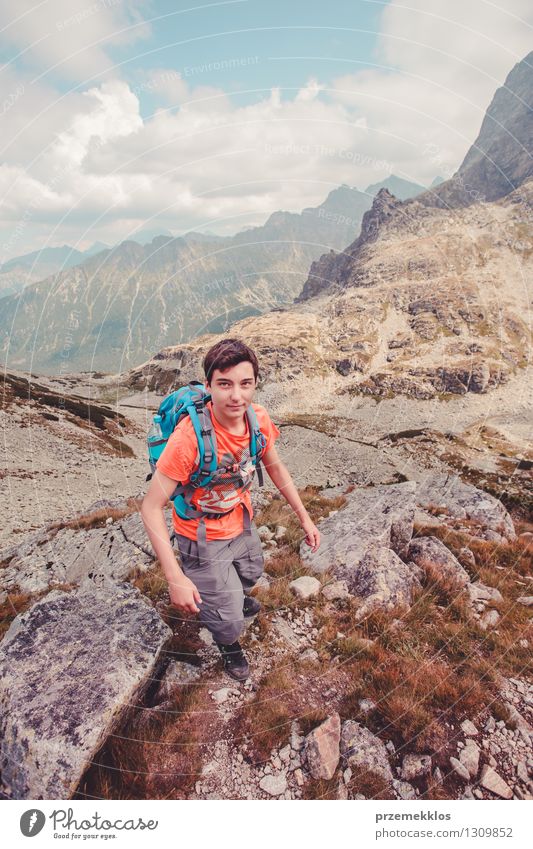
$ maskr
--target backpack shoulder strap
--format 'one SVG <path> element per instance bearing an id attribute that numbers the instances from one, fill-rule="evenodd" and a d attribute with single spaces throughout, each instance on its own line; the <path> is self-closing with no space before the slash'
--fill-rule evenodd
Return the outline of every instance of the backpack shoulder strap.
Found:
<path id="1" fill-rule="evenodd" d="M 263 476 L 260 461 L 262 455 L 266 447 L 266 438 L 259 426 L 257 415 L 251 403 L 246 411 L 249 426 L 250 438 L 250 456 L 254 465 L 256 468 L 259 486 L 263 486 Z"/>

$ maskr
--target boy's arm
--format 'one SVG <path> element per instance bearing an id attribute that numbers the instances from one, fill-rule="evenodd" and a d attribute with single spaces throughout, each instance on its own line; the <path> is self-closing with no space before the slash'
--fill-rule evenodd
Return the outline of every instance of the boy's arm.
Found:
<path id="1" fill-rule="evenodd" d="M 320 533 L 312 521 L 302 501 L 290 474 L 286 467 L 281 460 L 273 444 L 263 456 L 261 460 L 271 479 L 281 493 L 293 509 L 306 533 L 306 540 L 314 552 L 320 546 Z"/>
<path id="2" fill-rule="evenodd" d="M 199 612 L 197 604 L 202 601 L 195 585 L 183 573 L 178 563 L 171 543 L 165 518 L 163 511 L 176 487 L 176 482 L 156 469 L 142 503 L 141 515 L 145 528 L 169 585 L 169 590 L 171 602 L 184 611 Z"/>

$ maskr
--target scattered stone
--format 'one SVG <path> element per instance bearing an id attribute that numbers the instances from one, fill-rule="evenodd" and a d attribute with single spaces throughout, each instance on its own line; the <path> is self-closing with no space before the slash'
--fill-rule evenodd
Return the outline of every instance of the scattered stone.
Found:
<path id="1" fill-rule="evenodd" d="M 298 787 L 302 787 L 304 783 L 304 778 L 302 770 L 298 768 L 294 770 L 294 774 Z"/>
<path id="2" fill-rule="evenodd" d="M 484 613 L 479 621 L 479 627 L 483 630 L 487 630 L 496 626 L 499 621 L 500 617 L 499 613 L 495 609 L 490 609 Z"/>
<path id="3" fill-rule="evenodd" d="M 281 616 L 277 616 L 273 621 L 273 629 L 287 644 L 291 649 L 298 650 L 300 646 L 300 639 L 294 632 L 291 627 Z"/>
<path id="4" fill-rule="evenodd" d="M 475 567 L 476 563 L 474 555 L 470 548 L 466 547 L 460 548 L 459 554 L 462 559 L 468 563 L 471 567 Z"/>
<path id="5" fill-rule="evenodd" d="M 362 712 L 366 714 L 376 709 L 377 705 L 373 700 L 369 699 L 361 699 L 359 702 L 359 707 Z"/>
<path id="6" fill-rule="evenodd" d="M 274 533 L 265 525 L 258 527 L 257 530 L 258 534 L 261 540 L 261 541 L 265 542 L 274 539 Z"/>
<path id="7" fill-rule="evenodd" d="M 279 540 L 284 536 L 288 529 L 284 526 L 280 525 L 281 526 L 277 526 L 274 536 L 275 540 Z"/>
<path id="8" fill-rule="evenodd" d="M 529 781 L 529 775 L 527 766 L 526 761 L 522 760 L 518 762 L 516 768 L 516 772 L 517 776 L 523 783 L 527 784 Z"/>
<path id="9" fill-rule="evenodd" d="M 492 733 L 495 730 L 496 726 L 496 722 L 493 716 L 491 715 L 490 715 L 487 720 L 485 724 L 484 728 L 488 733 Z"/>
<path id="10" fill-rule="evenodd" d="M 286 746 L 279 750 L 279 756 L 281 760 L 284 764 L 288 764 L 290 760 L 291 756 L 291 747 L 288 743 Z"/>
<path id="11" fill-rule="evenodd" d="M 305 752 L 309 769 L 312 777 L 316 779 L 320 778 L 329 779 L 333 777 L 340 757 L 339 747 L 341 726 L 339 714 L 335 713 L 307 735 L 306 740 Z"/>
<path id="12" fill-rule="evenodd" d="M 287 781 L 285 773 L 281 773 L 277 775 L 266 775 L 260 780 L 259 785 L 262 790 L 271 796 L 279 796 L 285 793 L 287 786 Z"/>
<path id="13" fill-rule="evenodd" d="M 215 691 L 211 695 L 212 699 L 218 704 L 222 704 L 226 702 L 231 695 L 236 691 L 229 687 L 225 687 Z"/>
<path id="14" fill-rule="evenodd" d="M 315 662 L 319 660 L 319 656 L 317 650 L 310 648 L 306 648 L 299 656 L 301 661 L 302 660 Z"/>
<path id="15" fill-rule="evenodd" d="M 456 581 L 460 586 L 464 587 L 471 581 L 468 574 L 457 559 L 440 539 L 432 537 L 418 537 L 411 541 L 408 551 L 408 558 L 422 568 L 427 562 L 437 567 L 440 574 L 444 577 Z"/>
<path id="16" fill-rule="evenodd" d="M 470 720 L 466 719 L 461 724 L 461 728 L 466 736 L 475 736 L 479 733 L 476 727 Z"/>
<path id="17" fill-rule="evenodd" d="M 397 794 L 401 799 L 406 800 L 415 799 L 416 797 L 415 791 L 411 784 L 405 781 L 400 781 L 396 779 L 392 779 L 392 784 Z"/>
<path id="18" fill-rule="evenodd" d="M 480 748 L 473 740 L 469 739 L 465 747 L 460 751 L 459 760 L 468 771 L 470 778 L 475 778 L 478 772 L 479 766 Z"/>
<path id="19" fill-rule="evenodd" d="M 497 588 L 487 586 L 478 581 L 473 583 L 468 584 L 467 589 L 472 603 L 481 602 L 485 604 L 490 601 L 495 602 L 499 602 L 503 601 L 503 597 Z"/>
<path id="20" fill-rule="evenodd" d="M 484 764 L 482 768 L 479 783 L 486 789 L 503 799 L 511 799 L 513 795 L 513 791 L 493 768 L 487 764 Z"/>
<path id="21" fill-rule="evenodd" d="M 385 780 L 392 781 L 393 775 L 388 760 L 387 751 L 383 742 L 366 728 L 351 719 L 342 724 L 340 752 L 349 768 L 360 767 L 380 774 Z"/>
<path id="22" fill-rule="evenodd" d="M 408 754 L 404 756 L 402 763 L 401 775 L 404 780 L 408 781 L 413 779 L 431 773 L 432 760 L 431 755 L 427 754 L 420 755 L 416 754 Z"/>
<path id="23" fill-rule="evenodd" d="M 315 578 L 311 576 L 302 576 L 290 582 L 289 586 L 290 590 L 298 597 L 305 600 L 318 595 L 321 586 L 319 581 Z"/>
<path id="24" fill-rule="evenodd" d="M 170 698 L 175 691 L 179 688 L 194 684 L 201 677 L 202 672 L 200 667 L 180 661 L 171 661 L 168 666 L 162 678 L 155 696 L 155 702 L 165 701 Z"/>
<path id="25" fill-rule="evenodd" d="M 522 596 L 517 598 L 517 603 L 521 604 L 525 606 L 529 607 L 533 606 L 533 596 Z"/>
<path id="26" fill-rule="evenodd" d="M 466 781 L 470 781 L 470 774 L 468 770 L 459 760 L 452 756 L 450 759 L 450 763 L 453 769 L 457 775 L 462 778 Z"/>

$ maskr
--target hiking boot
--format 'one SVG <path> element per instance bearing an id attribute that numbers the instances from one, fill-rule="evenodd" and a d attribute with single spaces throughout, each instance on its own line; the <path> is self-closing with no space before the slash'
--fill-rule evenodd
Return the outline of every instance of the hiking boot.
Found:
<path id="1" fill-rule="evenodd" d="M 243 681 L 248 678 L 250 670 L 247 660 L 238 641 L 228 645 L 217 643 L 223 659 L 224 669 L 230 676 L 239 681 Z"/>
<path id="2" fill-rule="evenodd" d="M 261 603 L 254 598 L 250 596 L 245 595 L 244 600 L 243 609 L 243 613 L 244 617 L 252 617 L 256 615 L 261 609 Z"/>

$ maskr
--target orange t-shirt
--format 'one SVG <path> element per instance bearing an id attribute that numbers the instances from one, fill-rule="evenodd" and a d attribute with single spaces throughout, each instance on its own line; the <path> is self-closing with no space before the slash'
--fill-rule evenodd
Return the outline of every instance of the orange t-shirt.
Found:
<path id="1" fill-rule="evenodd" d="M 234 486 L 228 486 L 227 494 L 218 492 L 218 500 L 213 501 L 213 493 L 207 488 L 200 487 L 193 493 L 192 504 L 196 509 L 208 506 L 212 509 L 220 505 L 219 513 L 228 508 L 234 503 L 238 503 L 234 510 L 219 518 L 204 517 L 207 539 L 225 539 L 235 537 L 242 533 L 244 526 L 243 501 L 247 506 L 252 518 L 253 512 L 249 490 L 238 489 L 236 495 Z M 179 423 L 170 437 L 156 465 L 157 469 L 176 482 L 187 483 L 191 474 L 197 467 L 199 459 L 195 432 L 190 418 L 186 416 Z M 250 439 L 247 416 L 243 416 L 247 432 L 241 436 L 231 433 L 220 424 L 213 413 L 212 404 L 210 400 L 207 405 L 211 415 L 217 443 L 217 459 L 219 465 L 239 463 L 249 457 L 249 445 Z M 280 435 L 280 431 L 270 418 L 269 414 L 263 406 L 252 402 L 252 406 L 256 414 L 259 426 L 266 439 L 265 453 Z M 195 540 L 200 519 L 195 517 L 188 520 L 180 518 L 173 508 L 172 512 L 174 529 L 176 533 Z M 248 474 L 252 474 L 251 465 Z"/>

